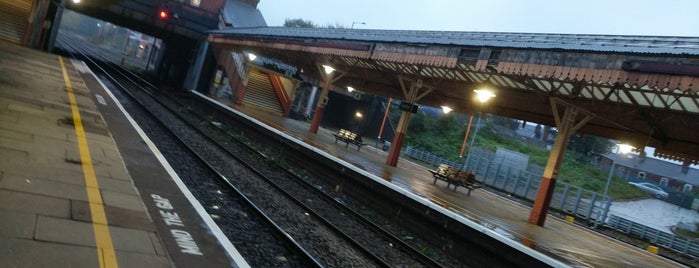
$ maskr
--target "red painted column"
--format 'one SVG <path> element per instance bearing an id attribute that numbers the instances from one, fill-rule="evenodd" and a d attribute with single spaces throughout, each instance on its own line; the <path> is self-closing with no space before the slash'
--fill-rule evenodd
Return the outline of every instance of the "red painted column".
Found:
<path id="1" fill-rule="evenodd" d="M 398 162 L 402 145 L 403 139 L 404 139 L 405 133 L 401 132 L 396 132 L 393 139 L 389 152 L 386 163 L 387 164 L 391 166 L 397 166 L 397 162 Z"/>
<path id="2" fill-rule="evenodd" d="M 399 120 L 395 135 L 392 142 L 387 159 L 386 164 L 393 166 L 397 166 L 398 161 L 399 159 L 403 141 L 406 134 L 410 116 L 412 114 L 408 111 L 403 111 Z"/>
<path id="3" fill-rule="evenodd" d="M 332 74 L 326 74 L 325 81 L 320 94 L 318 102 L 314 111 L 309 131 L 312 133 L 316 134 L 322 119 L 324 108 L 327 104 L 328 100 L 328 94 L 332 79 Z"/>
<path id="4" fill-rule="evenodd" d="M 563 118 L 558 126 L 559 132 L 556 138 L 544 171 L 540 185 L 538 189 L 537 195 L 528 219 L 529 222 L 540 226 L 544 225 L 550 204 L 554 191 L 559 171 L 567 145 L 575 120 L 577 113 L 576 109 L 568 107 L 565 112 Z"/>
<path id="5" fill-rule="evenodd" d="M 412 108 L 407 111 L 402 111 L 401 116 L 399 120 L 395 135 L 392 142 L 387 159 L 386 164 L 392 166 L 397 166 L 403 141 L 406 134 L 411 113 Z M 417 94 L 422 85 L 421 79 L 416 81 L 412 82 L 408 90 L 407 89 L 406 101 L 412 105 L 413 105 L 417 99 Z M 405 93 L 406 91 L 403 82 L 402 78 L 398 78 Z"/>
<path id="6" fill-rule="evenodd" d="M 532 210 L 529 217 L 529 222 L 535 224 L 539 226 L 543 226 L 545 222 L 547 213 L 549 208 L 553 193 L 555 189 L 555 185 L 557 180 L 553 178 L 542 177 L 540 184 Z"/>
<path id="7" fill-rule="evenodd" d="M 317 106 L 314 112 L 311 123 L 309 131 L 312 133 L 317 133 L 318 127 L 319 129 L 320 121 L 322 120 L 322 116 L 324 111 L 324 106 Z"/>

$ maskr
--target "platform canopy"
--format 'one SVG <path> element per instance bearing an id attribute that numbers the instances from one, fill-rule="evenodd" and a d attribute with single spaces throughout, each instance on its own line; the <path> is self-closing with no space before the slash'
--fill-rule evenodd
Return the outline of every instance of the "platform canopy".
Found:
<path id="1" fill-rule="evenodd" d="M 480 111 L 551 126 L 556 126 L 550 100 L 594 113 L 595 117 L 580 128 L 579 132 L 615 139 L 641 148 L 651 146 L 656 148 L 656 156 L 697 164 L 699 160 L 699 37 L 676 37 L 517 33 L 421 31 L 311 28 L 262 27 L 258 28 L 236 28 L 209 32 L 208 39 L 215 49 L 251 53 L 278 60 L 297 67 L 308 77 L 320 78 L 318 64 L 327 64 L 346 74 L 333 85 L 343 88 L 350 86 L 359 91 L 400 99 L 404 98 L 399 78 L 419 80 L 434 90 L 419 100 L 419 104 L 437 107 L 448 105 L 459 113 L 470 114 Z M 483 107 L 476 103 L 473 91 L 484 87 L 491 88 L 497 97 Z"/>

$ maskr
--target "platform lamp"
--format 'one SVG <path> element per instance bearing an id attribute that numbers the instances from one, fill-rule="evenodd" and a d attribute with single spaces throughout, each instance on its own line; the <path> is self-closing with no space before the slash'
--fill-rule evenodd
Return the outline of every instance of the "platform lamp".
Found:
<path id="1" fill-rule="evenodd" d="M 355 127 L 353 131 L 355 133 L 359 134 L 358 131 L 361 124 L 361 122 L 363 118 L 363 114 L 359 111 L 355 112 L 355 118 L 357 122 Z"/>
<path id="2" fill-rule="evenodd" d="M 257 55 L 253 53 L 248 52 L 247 55 L 249 61 L 254 62 L 257 57 Z"/>
<path id="3" fill-rule="evenodd" d="M 610 157 L 611 162 L 610 171 L 606 182 L 605 187 L 603 194 L 603 196 L 607 196 L 611 181 L 612 178 L 614 173 L 614 168 L 617 163 L 616 163 L 615 159 L 611 158 Z M 617 144 L 618 149 L 618 153 L 624 155 L 632 151 L 634 148 L 633 146 L 626 144 Z"/>
<path id="4" fill-rule="evenodd" d="M 496 96 L 491 90 L 483 88 L 479 89 L 473 91 L 476 95 L 475 98 L 482 104 L 486 103 L 491 99 Z M 470 158 L 471 154 L 471 150 L 474 146 L 478 131 L 480 127 L 481 119 L 481 112 L 477 112 L 478 120 L 476 124 L 476 128 L 474 132 L 474 135 L 469 146 L 469 153 L 468 153 L 463 166 L 464 168 L 468 165 Z M 467 129 L 462 146 L 462 151 L 461 155 L 463 155 L 463 148 L 468 138 L 471 126 L 473 119 L 473 115 L 471 115 Z"/>

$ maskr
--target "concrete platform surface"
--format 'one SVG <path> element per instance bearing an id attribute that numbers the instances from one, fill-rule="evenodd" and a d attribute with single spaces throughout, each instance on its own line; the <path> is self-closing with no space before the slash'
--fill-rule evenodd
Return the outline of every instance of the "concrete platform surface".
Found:
<path id="1" fill-rule="evenodd" d="M 210 228 L 213 222 L 203 209 L 177 183 L 176 175 L 141 136 L 91 72 L 81 63 L 0 41 L 0 267 L 222 267 L 247 266 L 243 259 L 231 258 L 236 252 L 227 239 Z M 157 206 L 154 196 L 169 198 L 174 203 L 183 205 L 176 210 L 184 225 L 177 229 L 164 223 L 160 213 L 163 209 Z M 138 188 L 139 185 L 158 185 L 159 189 Z"/>

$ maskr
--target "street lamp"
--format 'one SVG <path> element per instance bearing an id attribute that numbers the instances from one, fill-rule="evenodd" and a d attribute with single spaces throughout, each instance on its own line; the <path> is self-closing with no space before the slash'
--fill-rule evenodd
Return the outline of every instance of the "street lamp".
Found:
<path id="1" fill-rule="evenodd" d="M 466 167 L 470 159 L 470 157 L 472 153 L 472 151 L 471 151 L 473 147 L 474 146 L 478 131 L 480 127 L 481 119 L 481 114 L 482 113 L 478 112 L 478 120 L 476 124 L 476 128 L 474 132 L 474 135 L 469 145 L 469 151 L 467 154 L 467 155 L 466 159 L 464 163 L 464 167 Z M 466 140 L 468 137 L 468 132 L 467 130 L 467 134 L 464 140 Z M 470 123 L 472 122 L 469 122 L 469 126 L 468 127 L 470 131 Z"/>
<path id="2" fill-rule="evenodd" d="M 490 90 L 484 89 L 473 90 L 476 94 L 476 98 L 482 103 L 484 103 L 496 96 Z M 481 112 L 478 112 L 478 120 L 476 124 L 476 128 L 474 132 L 474 135 L 469 146 L 469 151 L 463 166 L 466 167 L 470 159 L 471 153 L 471 149 L 473 148 L 478 131 L 480 127 L 481 119 Z M 473 114 L 470 118 L 469 122 L 462 146 L 462 150 L 460 156 L 460 158 L 463 154 L 464 146 L 468 138 L 473 118 Z"/>
<path id="3" fill-rule="evenodd" d="M 365 22 L 354 22 L 353 20 L 351 27 L 351 29 L 353 29 L 355 24 L 367 25 L 366 24 Z"/>
<path id="4" fill-rule="evenodd" d="M 474 116 L 472 114 L 469 119 L 469 123 L 468 123 L 465 135 L 462 143 L 462 147 L 459 156 L 459 158 L 463 157 L 463 155 L 465 148 L 468 136 L 469 136 L 470 130 Z"/>
<path id="5" fill-rule="evenodd" d="M 614 167 L 616 163 L 615 159 L 611 158 L 609 159 L 613 162 L 611 162 L 610 171 L 608 176 L 603 194 L 603 196 L 607 196 L 611 181 L 612 178 L 614 173 Z M 617 144 L 619 151 L 618 149 L 619 154 L 625 154 L 630 152 L 633 148 L 631 145 L 625 144 Z"/>

